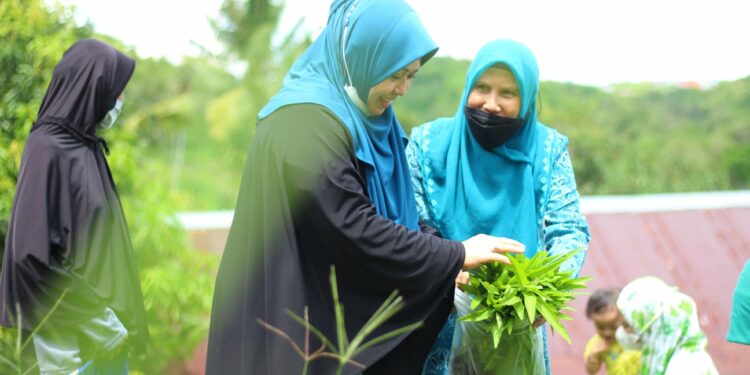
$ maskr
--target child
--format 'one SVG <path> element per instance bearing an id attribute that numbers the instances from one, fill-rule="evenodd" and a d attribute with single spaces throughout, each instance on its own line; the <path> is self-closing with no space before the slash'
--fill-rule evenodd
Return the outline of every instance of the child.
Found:
<path id="1" fill-rule="evenodd" d="M 604 363 L 608 375 L 638 374 L 640 358 L 640 352 L 634 351 L 624 351 L 622 347 L 615 339 L 615 333 L 617 329 L 623 322 L 623 318 L 617 309 L 616 302 L 619 293 L 618 289 L 599 289 L 594 292 L 587 302 L 586 315 L 595 325 L 597 333 L 588 341 L 584 353 L 584 357 L 587 373 L 592 374 L 598 373 Z"/>

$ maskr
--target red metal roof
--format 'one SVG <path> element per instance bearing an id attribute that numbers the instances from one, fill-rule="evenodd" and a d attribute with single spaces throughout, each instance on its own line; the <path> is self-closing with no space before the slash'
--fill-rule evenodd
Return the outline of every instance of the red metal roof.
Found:
<path id="1" fill-rule="evenodd" d="M 750 256 L 750 207 L 657 212 L 609 213 L 591 213 L 586 215 L 591 231 L 590 249 L 581 275 L 595 277 L 589 284 L 589 292 L 601 287 L 621 287 L 634 278 L 645 275 L 656 275 L 694 298 L 697 304 L 700 321 L 709 341 L 708 350 L 722 375 L 750 375 L 750 346 L 728 343 L 726 337 L 734 287 L 741 269 Z M 576 310 L 572 315 L 574 320 L 564 322 L 574 342 L 570 346 L 558 336 L 550 336 L 552 374 L 586 374 L 582 356 L 585 344 L 594 332 L 594 328 L 584 315 L 587 296 L 580 296 L 572 305 Z"/>

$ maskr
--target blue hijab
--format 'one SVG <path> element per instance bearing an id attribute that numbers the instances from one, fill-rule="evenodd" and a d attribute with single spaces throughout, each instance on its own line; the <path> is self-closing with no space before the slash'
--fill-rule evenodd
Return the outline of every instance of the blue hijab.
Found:
<path id="1" fill-rule="evenodd" d="M 368 194 L 379 214 L 411 229 L 418 229 L 418 215 L 404 150 L 407 139 L 390 106 L 382 115 L 369 117 L 360 110 L 346 94 L 343 86 L 348 83 L 342 58 L 342 45 L 345 51 L 346 63 L 351 81 L 361 101 L 365 103 L 371 88 L 419 58 L 423 64 L 436 53 L 437 47 L 425 30 L 414 11 L 402 0 L 335 0 L 331 7 L 327 26 L 316 40 L 295 63 L 286 77 L 282 88 L 259 113 L 259 121 L 283 106 L 300 103 L 313 103 L 327 108 L 345 125 L 351 135 L 356 157 L 365 167 Z"/>
<path id="2" fill-rule="evenodd" d="M 537 62 L 530 50 L 520 43 L 510 40 L 497 40 L 484 45 L 472 63 L 467 73 L 464 93 L 454 117 L 438 119 L 416 130 L 424 132 L 424 139 L 421 144 L 422 161 L 420 167 L 426 183 L 424 189 L 434 223 L 446 238 L 462 241 L 476 234 L 483 233 L 515 239 L 525 244 L 527 255 L 533 255 L 537 251 L 541 218 L 536 202 L 544 197 L 541 191 L 544 179 L 548 178 L 550 169 L 542 148 L 547 137 L 548 128 L 537 122 L 537 95 L 539 84 Z M 468 127 L 464 109 L 470 92 L 477 80 L 485 70 L 496 64 L 505 64 L 513 74 L 520 92 L 521 106 L 519 117 L 525 120 L 524 126 L 504 144 L 490 151 L 483 149 L 474 138 Z"/>

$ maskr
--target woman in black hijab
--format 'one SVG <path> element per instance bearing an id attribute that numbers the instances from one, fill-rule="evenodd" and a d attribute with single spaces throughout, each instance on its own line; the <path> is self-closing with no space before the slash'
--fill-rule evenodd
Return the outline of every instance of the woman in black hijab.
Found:
<path id="1" fill-rule="evenodd" d="M 119 199 L 104 153 L 108 153 L 106 143 L 96 135 L 97 127 L 110 127 L 121 110 L 124 89 L 133 74 L 135 62 L 109 45 L 96 40 L 84 39 L 69 48 L 55 68 L 51 82 L 25 145 L 7 238 L 0 282 L 0 324 L 10 327 L 20 326 L 27 335 L 49 315 L 48 319 L 33 339 L 41 374 L 68 374 L 77 371 L 82 374 L 127 374 L 127 344 L 137 350 L 144 351 L 148 333 L 140 284 L 126 223 Z"/>

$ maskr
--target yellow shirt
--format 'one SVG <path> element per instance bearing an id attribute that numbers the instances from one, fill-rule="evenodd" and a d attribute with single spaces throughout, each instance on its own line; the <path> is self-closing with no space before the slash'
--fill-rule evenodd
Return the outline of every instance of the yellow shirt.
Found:
<path id="1" fill-rule="evenodd" d="M 604 355 L 603 361 L 608 375 L 639 375 L 640 359 L 641 355 L 639 351 L 623 351 L 623 349 L 619 343 L 615 342 Z M 602 340 L 601 337 L 596 334 L 587 342 L 584 353 L 584 360 L 597 344 Z"/>

